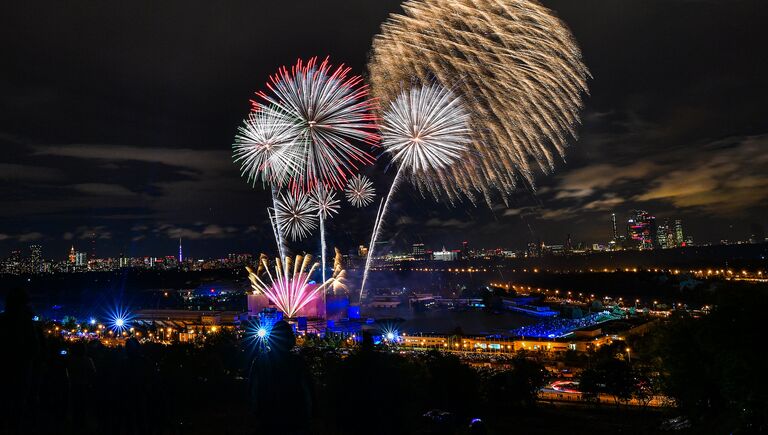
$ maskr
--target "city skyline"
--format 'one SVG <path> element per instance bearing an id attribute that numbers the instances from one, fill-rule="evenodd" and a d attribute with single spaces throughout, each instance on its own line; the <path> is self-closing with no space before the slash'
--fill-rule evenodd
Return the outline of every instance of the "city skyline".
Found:
<path id="1" fill-rule="evenodd" d="M 8 19 L 31 12 L 25 4 L 15 4 L 5 18 L 3 31 L 21 42 L 10 47 L 8 68 L 0 72 L 0 81 L 8 96 L 1 105 L 0 144 L 7 151 L 0 160 L 0 197 L 3 203 L 0 252 L 39 243 L 58 253 L 97 234 L 97 244 L 104 255 L 172 252 L 180 236 L 189 250 L 213 257 L 235 251 L 250 252 L 271 244 L 272 235 L 262 209 L 269 203 L 269 191 L 243 183 L 230 159 L 234 127 L 247 108 L 248 90 L 257 88 L 276 63 L 292 64 L 297 56 L 327 54 L 363 75 L 371 39 L 388 13 L 400 10 L 397 1 L 376 4 L 309 6 L 338 31 L 310 40 L 285 37 L 278 48 L 262 42 L 267 34 L 286 25 L 279 20 L 286 5 L 253 5 L 241 12 L 242 19 L 267 17 L 259 27 L 231 25 L 225 9 L 212 13 L 189 8 L 190 30 L 168 36 L 160 26 L 136 27 L 107 8 L 89 8 L 87 24 L 72 26 L 76 16 L 58 4 L 49 5 L 61 18 L 53 22 Z M 578 41 L 593 77 L 578 134 L 552 175 L 537 174 L 535 190 L 521 188 L 506 206 L 498 197 L 494 207 L 449 207 L 421 197 L 410 185 L 391 204 L 399 219 L 384 224 L 382 239 L 404 247 L 416 242 L 455 246 L 470 232 L 477 246 L 523 247 L 532 240 L 563 243 L 569 233 L 575 241 L 600 242 L 609 238 L 610 213 L 627 214 L 633 209 L 647 210 L 659 218 L 681 219 L 698 243 L 717 243 L 720 239 L 743 240 L 764 232 L 768 210 L 765 148 L 768 143 L 768 127 L 759 110 L 768 95 L 760 84 L 767 71 L 757 26 L 766 16 L 766 7 L 758 2 L 689 1 L 665 2 L 626 1 L 620 7 L 605 0 L 582 3 L 543 1 L 567 22 Z M 354 212 L 342 211 L 338 220 L 328 223 L 328 245 L 357 246 L 370 232 L 376 211 L 372 207 Z M 368 171 L 379 193 L 384 192 L 394 174 Z M 711 33 L 707 29 L 723 22 L 740 24 L 740 31 Z M 87 38 L 88 56 L 80 54 L 83 35 L 108 34 L 108 38 Z M 56 40 L 35 30 L 42 26 L 58 30 Z M 44 110 L 67 106 L 53 117 L 40 115 Z M 153 12 L 164 18 L 176 10 L 169 6 Z M 143 14 L 125 5 L 126 18 Z M 115 56 L 113 47 L 124 47 L 126 56 Z M 298 244 L 295 248 L 316 251 L 317 246 Z M 45 49 L 52 57 L 34 56 Z M 120 32 L 105 31 L 106 23 Z"/>

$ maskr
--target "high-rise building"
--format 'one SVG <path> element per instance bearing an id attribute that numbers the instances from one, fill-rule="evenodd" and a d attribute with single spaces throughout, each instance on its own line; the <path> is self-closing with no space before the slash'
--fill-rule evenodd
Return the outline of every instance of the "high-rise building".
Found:
<path id="1" fill-rule="evenodd" d="M 670 225 L 668 220 L 666 218 L 661 225 L 657 225 L 656 238 L 656 243 L 657 247 L 664 249 L 674 248 L 674 247 L 678 246 L 675 235 L 674 228 Z"/>
<path id="2" fill-rule="evenodd" d="M 416 257 L 423 256 L 425 253 L 425 245 L 422 243 L 417 243 L 412 245 L 412 255 Z"/>
<path id="3" fill-rule="evenodd" d="M 178 262 L 181 263 L 183 262 L 182 240 L 181 238 L 180 238 L 179 237 L 178 256 Z"/>
<path id="4" fill-rule="evenodd" d="M 76 252 L 74 247 L 72 244 L 68 257 L 68 262 L 72 265 L 74 265 L 76 262 Z"/>
<path id="5" fill-rule="evenodd" d="M 363 258 L 367 257 L 368 253 L 368 247 L 367 247 L 363 245 L 359 245 L 358 250 L 358 256 Z"/>
<path id="6" fill-rule="evenodd" d="M 40 273 L 42 270 L 42 247 L 39 245 L 29 245 L 30 255 L 28 264 L 27 271 L 33 273 Z"/>
<path id="7" fill-rule="evenodd" d="M 684 246 L 686 245 L 683 231 L 682 223 L 680 219 L 676 219 L 675 222 L 674 230 L 675 236 L 675 246 Z"/>
<path id="8" fill-rule="evenodd" d="M 656 244 L 656 226 L 655 217 L 642 210 L 633 210 L 631 213 L 627 223 L 627 235 L 628 239 L 634 240 L 640 249 L 653 249 Z"/>
<path id="9" fill-rule="evenodd" d="M 87 253 L 83 252 L 76 252 L 75 255 L 75 261 L 74 265 L 78 267 L 83 267 L 87 265 Z"/>
<path id="10" fill-rule="evenodd" d="M 657 226 L 657 233 L 656 238 L 657 246 L 663 249 L 668 248 L 669 241 L 667 237 L 668 227 L 669 226 L 664 223 Z"/>
<path id="11" fill-rule="evenodd" d="M 612 238 L 613 242 L 618 240 L 618 235 L 616 218 L 616 214 L 612 212 L 611 216 L 612 226 Z"/>

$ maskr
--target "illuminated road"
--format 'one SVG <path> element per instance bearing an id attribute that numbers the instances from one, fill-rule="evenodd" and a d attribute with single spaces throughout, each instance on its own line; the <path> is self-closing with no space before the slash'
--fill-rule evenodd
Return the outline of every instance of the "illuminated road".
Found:
<path id="1" fill-rule="evenodd" d="M 582 399 L 582 393 L 573 391 L 566 391 L 553 389 L 550 385 L 539 391 L 539 400 L 547 401 L 577 403 L 590 404 L 595 403 L 611 405 L 616 405 L 614 396 L 606 394 L 600 394 L 595 400 L 590 402 Z M 668 407 L 668 400 L 662 396 L 654 396 L 645 406 L 657 408 Z M 621 402 L 622 405 L 639 406 L 644 406 L 641 402 L 635 399 L 625 402 Z"/>

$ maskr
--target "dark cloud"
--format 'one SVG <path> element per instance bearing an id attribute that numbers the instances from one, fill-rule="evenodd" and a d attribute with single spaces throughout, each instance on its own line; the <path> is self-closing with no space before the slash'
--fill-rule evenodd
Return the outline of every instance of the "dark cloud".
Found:
<path id="1" fill-rule="evenodd" d="M 180 236 L 185 240 L 185 251 L 205 257 L 237 250 L 258 251 L 273 245 L 265 210 L 270 204 L 270 193 L 247 185 L 231 162 L 230 144 L 252 94 L 278 66 L 312 55 L 329 55 L 363 73 L 372 37 L 388 14 L 399 10 L 399 1 L 305 0 L 267 3 L 240 0 L 219 4 L 173 0 L 151 3 L 110 0 L 77 7 L 55 0 L 9 3 L 0 15 L 0 36 L 6 41 L 0 78 L 0 202 L 0 253 L 21 244 L 37 241 L 63 256 L 71 243 L 82 243 L 95 232 L 99 253 L 173 254 Z M 553 175 L 539 175 L 534 191 L 521 190 L 509 204 L 491 208 L 437 204 L 404 186 L 394 198 L 384 237 L 400 245 L 419 242 L 450 247 L 466 238 L 478 246 L 522 246 L 531 240 L 561 241 L 571 232 L 575 240 L 596 241 L 608 238 L 610 212 L 623 216 L 632 208 L 645 208 L 661 217 L 680 217 L 698 241 L 744 237 L 755 224 L 766 225 L 768 181 L 768 122 L 762 112 L 767 97 L 768 55 L 763 44 L 768 5 L 758 0 L 544 0 L 572 29 L 593 75 L 579 134 Z M 329 241 L 345 248 L 367 243 L 376 205 L 360 210 L 345 210 L 329 224 Z M 393 176 L 381 166 L 367 171 L 382 194 Z"/>

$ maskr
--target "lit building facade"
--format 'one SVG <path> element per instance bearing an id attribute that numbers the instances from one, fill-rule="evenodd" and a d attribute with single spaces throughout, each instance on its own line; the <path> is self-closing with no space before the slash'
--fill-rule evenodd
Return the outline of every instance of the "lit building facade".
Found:
<path id="1" fill-rule="evenodd" d="M 657 234 L 656 225 L 656 218 L 645 211 L 641 210 L 633 210 L 627 222 L 627 235 L 628 239 L 635 241 L 638 245 L 640 249 L 653 249 L 656 244 L 656 238 Z"/>

